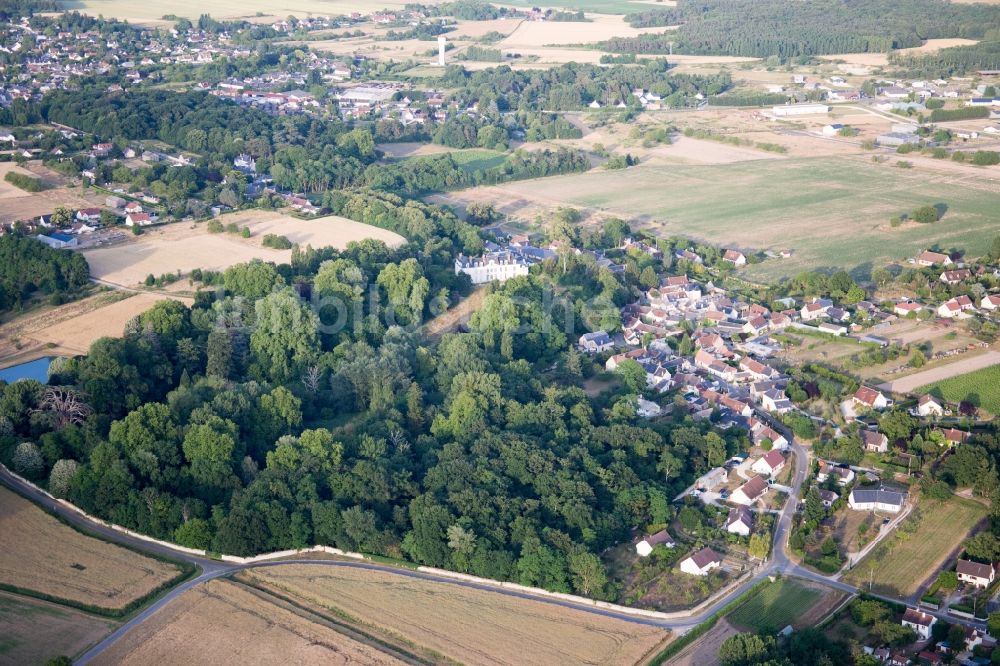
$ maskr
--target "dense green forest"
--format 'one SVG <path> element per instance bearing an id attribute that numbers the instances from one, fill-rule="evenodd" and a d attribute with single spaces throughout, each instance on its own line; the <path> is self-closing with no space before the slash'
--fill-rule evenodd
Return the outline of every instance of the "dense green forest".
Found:
<path id="1" fill-rule="evenodd" d="M 824 0 L 806 0 L 789 4 L 780 0 L 680 0 L 676 8 L 641 12 L 630 16 L 628 21 L 637 26 L 681 25 L 677 31 L 608 40 L 602 45 L 606 50 L 629 53 L 667 53 L 673 43 L 673 52 L 680 53 L 791 58 L 814 55 L 859 52 L 886 52 L 895 49 L 920 46 L 925 39 L 940 38 L 982 39 L 989 30 L 1000 28 L 1000 7 L 983 4 L 966 5 L 933 0 L 838 0 L 832 4 Z"/>
<path id="2" fill-rule="evenodd" d="M 21 307 L 36 291 L 51 296 L 58 302 L 74 294 L 89 283 L 89 267 L 81 254 L 53 249 L 34 239 L 8 233 L 0 237 L 0 312 Z"/>
<path id="3" fill-rule="evenodd" d="M 918 76 L 946 76 L 979 70 L 1000 70 L 1000 28 L 988 32 L 987 40 L 974 45 L 953 47 L 939 50 L 931 53 L 911 55 L 890 54 L 890 64 Z"/>
<path id="4" fill-rule="evenodd" d="M 572 63 L 548 69 L 515 71 L 506 65 L 475 72 L 467 72 L 460 66 L 450 66 L 440 82 L 443 86 L 460 89 L 458 95 L 463 103 L 478 102 L 480 112 L 490 117 L 504 112 L 517 110 L 526 112 L 579 110 L 595 99 L 603 103 L 609 100 L 633 101 L 632 90 L 639 88 L 650 90 L 660 95 L 667 106 L 685 106 L 699 93 L 708 96 L 719 94 L 731 86 L 731 79 L 727 73 L 709 76 L 680 74 L 666 75 L 670 65 L 663 59 L 644 60 L 641 66 L 618 65 L 610 67 Z"/>
<path id="5" fill-rule="evenodd" d="M 395 251 L 376 241 L 357 242 L 345 250 L 296 250 L 289 266 L 254 262 L 229 268 L 219 278 L 226 297 L 203 291 L 191 309 L 175 301 L 162 302 L 130 323 L 122 339 L 100 339 L 85 357 L 56 365 L 51 382 L 86 404 L 85 418 L 49 397 L 42 385 L 27 380 L 0 388 L 0 456 L 18 470 L 44 482 L 86 510 L 141 531 L 191 546 L 242 554 L 321 543 L 604 598 L 614 593 L 597 554 L 645 525 L 670 519 L 669 499 L 695 475 L 745 444 L 734 431 L 723 438 L 688 420 L 651 426 L 639 421 L 621 393 L 594 401 L 579 388 L 583 364 L 570 345 L 572 327 L 581 328 L 584 302 L 607 302 L 608 323 L 617 320 L 617 308 L 632 298 L 633 270 L 620 278 L 588 257 L 570 255 L 548 262 L 537 274 L 493 286 L 466 333 L 450 334 L 432 346 L 411 328 L 469 289 L 468 279 L 452 272 L 453 254 L 482 245 L 474 229 L 445 210 L 382 193 L 329 193 L 335 212 L 406 233 L 413 242 Z M 376 307 L 377 302 L 393 306 L 391 318 Z M 544 289 L 557 296 L 547 306 Z"/>

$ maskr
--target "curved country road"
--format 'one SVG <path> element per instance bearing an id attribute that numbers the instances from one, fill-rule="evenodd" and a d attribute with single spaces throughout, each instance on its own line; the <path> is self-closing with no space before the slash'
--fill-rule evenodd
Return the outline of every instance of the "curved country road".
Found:
<path id="1" fill-rule="evenodd" d="M 772 559 L 749 579 L 701 611 L 687 617 L 667 620 L 639 616 L 574 603 L 569 601 L 502 588 L 489 584 L 463 580 L 371 562 L 316 559 L 292 559 L 246 564 L 236 564 L 214 560 L 134 537 L 95 522 L 71 509 L 10 474 L 6 469 L 0 468 L 0 481 L 69 522 L 110 542 L 125 544 L 139 550 L 191 563 L 202 569 L 200 574 L 171 589 L 86 652 L 76 663 L 87 664 L 131 630 L 153 615 L 171 601 L 188 590 L 206 581 L 247 569 L 296 564 L 330 567 L 343 567 L 377 571 L 449 585 L 453 585 L 570 608 L 583 612 L 666 629 L 682 634 L 706 620 L 764 578 L 779 573 L 801 577 L 850 593 L 859 591 L 855 587 L 800 567 L 789 560 L 786 549 L 799 491 L 808 471 L 808 452 L 793 440 L 792 447 L 795 453 L 795 471 L 791 487 L 793 491 L 780 514 L 774 534 Z M 968 622 L 970 626 L 983 627 L 983 623 Z M 958 618 L 948 617 L 954 623 Z"/>

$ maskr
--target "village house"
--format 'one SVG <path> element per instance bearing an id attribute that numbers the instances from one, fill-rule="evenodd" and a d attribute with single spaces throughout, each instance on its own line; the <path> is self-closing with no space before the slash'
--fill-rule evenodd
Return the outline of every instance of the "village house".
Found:
<path id="1" fill-rule="evenodd" d="M 784 468 L 786 462 L 784 457 L 780 451 L 772 449 L 752 464 L 751 469 L 754 472 L 762 475 L 775 476 Z"/>
<path id="2" fill-rule="evenodd" d="M 674 548 L 676 544 L 667 531 L 664 529 L 652 535 L 646 536 L 636 544 L 636 552 L 641 557 L 648 557 L 652 552 L 655 546 L 662 545 L 667 548 Z"/>
<path id="3" fill-rule="evenodd" d="M 848 500 L 848 505 L 852 510 L 861 511 L 884 511 L 898 514 L 903 505 L 904 497 L 902 493 L 880 489 L 866 489 L 856 488 L 851 491 Z"/>
<path id="4" fill-rule="evenodd" d="M 863 430 L 859 433 L 865 450 L 877 453 L 886 453 L 888 450 L 888 440 L 885 434 L 868 430 Z"/>
<path id="5" fill-rule="evenodd" d="M 947 318 L 969 318 L 971 312 L 975 311 L 975 306 L 969 297 L 963 294 L 946 301 L 939 306 L 937 312 L 940 317 Z"/>
<path id="6" fill-rule="evenodd" d="M 968 269 L 956 269 L 942 272 L 939 277 L 941 282 L 950 285 L 957 285 L 971 277 L 971 271 Z"/>
<path id="7" fill-rule="evenodd" d="M 991 294 L 983 297 L 980 306 L 983 310 L 992 311 L 1000 307 L 1000 294 Z"/>
<path id="8" fill-rule="evenodd" d="M 894 314 L 902 317 L 918 312 L 924 308 L 921 304 L 911 301 L 904 301 L 896 304 L 893 309 Z"/>
<path id="9" fill-rule="evenodd" d="M 85 208 L 77 211 L 75 217 L 79 222 L 95 222 L 100 221 L 101 215 L 101 208 Z"/>
<path id="10" fill-rule="evenodd" d="M 842 325 L 829 322 L 824 322 L 819 324 L 818 329 L 823 332 L 839 337 L 846 336 L 848 332 L 848 329 Z"/>
<path id="11" fill-rule="evenodd" d="M 152 225 L 155 221 L 150 214 L 144 213 L 129 213 L 125 219 L 126 226 L 131 227 L 137 226 L 142 227 Z"/>
<path id="12" fill-rule="evenodd" d="M 902 626 L 912 629 L 918 636 L 922 640 L 928 640 L 931 635 L 931 629 L 937 619 L 933 616 L 911 608 L 907 608 L 902 618 L 901 622 Z"/>
<path id="13" fill-rule="evenodd" d="M 753 523 L 752 512 L 748 507 L 743 506 L 730 508 L 726 523 L 726 531 L 730 533 L 742 536 L 749 536 Z"/>
<path id="14" fill-rule="evenodd" d="M 928 250 L 923 252 L 914 259 L 915 263 L 920 266 L 925 267 L 930 267 L 939 264 L 947 266 L 952 264 L 951 258 L 945 254 Z"/>
<path id="15" fill-rule="evenodd" d="M 705 547 L 691 555 L 680 563 L 680 570 L 691 575 L 702 576 L 706 576 L 712 570 L 720 567 L 722 562 L 722 557 L 710 548 Z"/>
<path id="16" fill-rule="evenodd" d="M 953 428 L 939 429 L 939 431 L 943 436 L 945 441 L 948 446 L 952 447 L 960 445 L 966 442 L 970 435 L 970 433 Z"/>
<path id="17" fill-rule="evenodd" d="M 722 259 L 735 265 L 736 266 L 741 266 L 746 265 L 747 259 L 743 252 L 736 250 L 729 249 L 724 252 Z"/>
<path id="18" fill-rule="evenodd" d="M 639 417 L 649 419 L 660 416 L 663 410 L 657 403 L 638 397 L 637 402 L 636 413 Z"/>
<path id="19" fill-rule="evenodd" d="M 892 405 L 893 401 L 885 396 L 880 390 L 862 385 L 856 392 L 853 397 L 853 402 L 857 405 L 875 410 L 883 410 Z"/>
<path id="20" fill-rule="evenodd" d="M 995 570 L 992 565 L 975 562 L 969 560 L 961 559 L 957 563 L 956 570 L 957 576 L 959 581 L 983 588 L 987 587 L 995 580 Z"/>
<path id="21" fill-rule="evenodd" d="M 942 402 L 937 398 L 930 394 L 924 394 L 918 399 L 917 408 L 917 415 L 924 417 L 934 416 L 939 417 L 944 415 L 944 408 Z"/>
<path id="22" fill-rule="evenodd" d="M 614 343 L 612 339 L 604 330 L 583 334 L 578 341 L 578 346 L 581 351 L 594 354 L 608 351 L 614 348 Z"/>
<path id="23" fill-rule="evenodd" d="M 841 497 L 836 493 L 832 491 L 824 489 L 819 489 L 818 492 L 819 496 L 824 507 L 828 508 L 832 507 L 833 503 Z"/>
<path id="24" fill-rule="evenodd" d="M 754 476 L 734 491 L 729 500 L 736 504 L 746 506 L 752 505 L 766 494 L 769 488 L 768 484 L 763 476 Z"/>
<path id="25" fill-rule="evenodd" d="M 805 322 L 821 319 L 827 317 L 827 312 L 833 305 L 828 301 L 818 301 L 803 305 L 800 311 L 800 318 Z"/>
<path id="26" fill-rule="evenodd" d="M 124 212 L 127 214 L 142 213 L 144 209 L 141 203 L 135 201 L 131 201 L 124 205 Z"/>
<path id="27" fill-rule="evenodd" d="M 855 476 L 854 471 L 846 467 L 835 466 L 821 460 L 816 479 L 819 483 L 823 483 L 831 476 L 836 477 L 838 485 L 846 486 L 854 480 Z"/>

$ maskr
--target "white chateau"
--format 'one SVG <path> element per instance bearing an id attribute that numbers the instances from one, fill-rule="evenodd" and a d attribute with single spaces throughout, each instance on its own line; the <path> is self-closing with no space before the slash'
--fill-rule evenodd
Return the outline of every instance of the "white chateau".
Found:
<path id="1" fill-rule="evenodd" d="M 469 275 L 473 284 L 482 284 L 495 281 L 502 282 L 514 277 L 528 275 L 530 266 L 532 262 L 524 255 L 507 250 L 487 252 L 478 257 L 468 257 L 460 254 L 455 261 L 455 274 L 464 273 Z"/>

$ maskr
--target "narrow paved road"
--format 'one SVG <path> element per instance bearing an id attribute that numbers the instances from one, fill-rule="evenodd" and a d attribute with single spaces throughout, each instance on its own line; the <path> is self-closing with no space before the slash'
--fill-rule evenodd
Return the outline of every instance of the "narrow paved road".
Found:
<path id="1" fill-rule="evenodd" d="M 792 437 L 792 449 L 795 454 L 795 469 L 791 487 L 792 492 L 780 514 L 775 527 L 771 559 L 760 567 L 753 576 L 703 610 L 685 617 L 667 620 L 638 616 L 498 587 L 490 584 L 455 579 L 438 575 L 370 562 L 310 559 L 281 560 L 242 565 L 214 560 L 134 537 L 95 522 L 16 478 L 5 469 L 0 468 L 0 482 L 14 489 L 67 521 L 108 541 L 125 544 L 143 551 L 187 562 L 200 568 L 200 574 L 171 590 L 130 619 L 84 654 L 76 663 L 85 665 L 102 653 L 128 632 L 149 618 L 178 596 L 203 582 L 248 569 L 294 564 L 371 570 L 541 602 L 634 623 L 660 627 L 682 635 L 706 620 L 764 578 L 777 574 L 796 576 L 849 593 L 856 593 L 859 588 L 801 567 L 788 559 L 787 546 L 800 490 L 808 471 L 809 453 Z M 966 622 L 943 613 L 931 613 L 941 618 L 980 628 L 985 626 L 980 622 Z"/>

